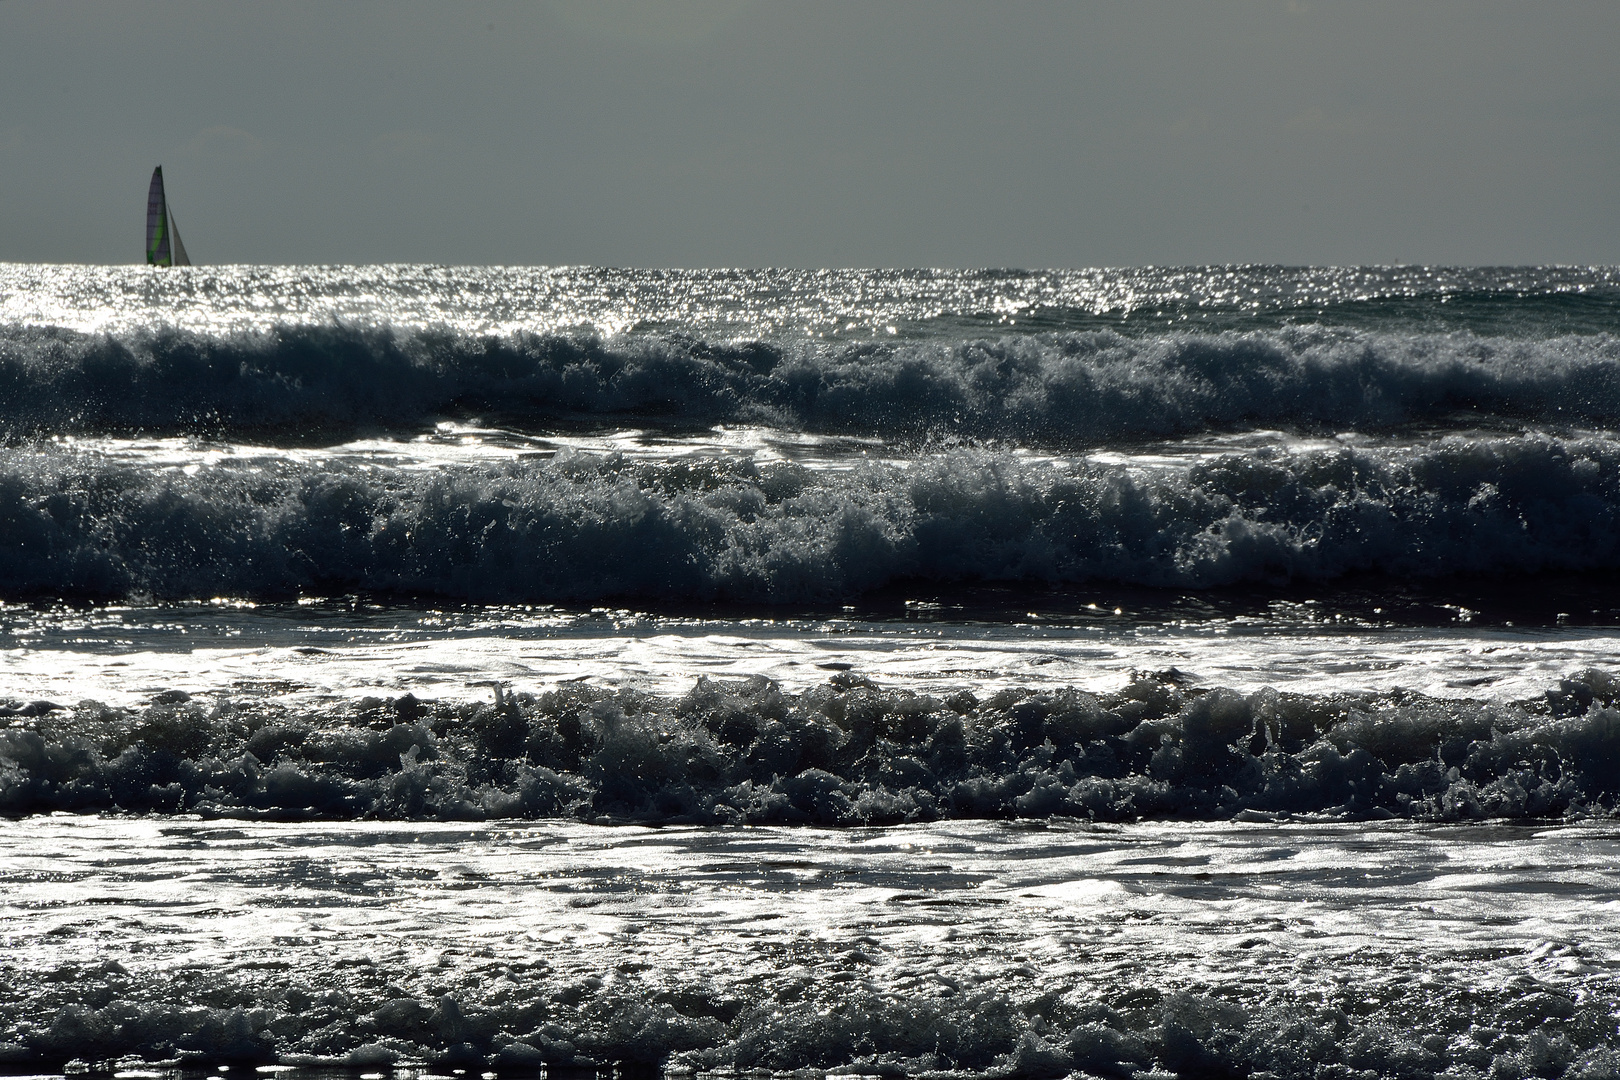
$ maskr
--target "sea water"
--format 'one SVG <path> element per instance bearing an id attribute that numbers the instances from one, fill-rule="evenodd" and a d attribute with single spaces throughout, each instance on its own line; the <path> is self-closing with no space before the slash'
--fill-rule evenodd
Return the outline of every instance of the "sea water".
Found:
<path id="1" fill-rule="evenodd" d="M 0 715 L 0 1062 L 15 1070 L 393 1069 L 423 1072 L 814 1069 L 879 1074 L 1569 1077 L 1618 1076 L 1620 698 L 1620 275 L 1611 269 L 1223 268 L 1055 272 L 715 272 L 391 267 L 109 268 L 0 266 Z"/>

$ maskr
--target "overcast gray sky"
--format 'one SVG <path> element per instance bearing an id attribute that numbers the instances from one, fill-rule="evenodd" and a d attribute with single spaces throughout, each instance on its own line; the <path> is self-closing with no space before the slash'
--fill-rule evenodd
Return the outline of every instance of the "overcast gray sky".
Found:
<path id="1" fill-rule="evenodd" d="M 196 262 L 334 263 L 397 262 L 682 266 L 1072 266 L 1241 262 L 1615 263 L 1620 260 L 1620 3 L 1356 2 L 1352 0 L 1218 0 L 1099 3 L 787 0 L 559 0 L 553 3 L 205 3 L 188 0 L 0 0 L 0 261 L 129 262 L 141 259 L 146 183 L 160 162 L 187 246 Z"/>

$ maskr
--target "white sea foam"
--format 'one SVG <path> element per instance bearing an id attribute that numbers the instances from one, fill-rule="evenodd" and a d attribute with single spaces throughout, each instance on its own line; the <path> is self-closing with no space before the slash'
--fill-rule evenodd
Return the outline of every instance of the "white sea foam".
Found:
<path id="1" fill-rule="evenodd" d="M 1142 671 L 1176 670 L 1188 686 L 1228 686 L 1246 694 L 1268 687 L 1305 694 L 1417 692 L 1427 697 L 1507 702 L 1536 698 L 1570 671 L 1609 665 L 1620 648 L 1620 630 L 1588 626 L 1476 627 L 1465 610 L 1448 627 L 1361 623 L 1312 606 L 1279 602 L 1239 621 L 1217 615 L 1171 618 L 1097 605 L 1069 619 L 1032 613 L 1009 624 L 970 619 L 861 618 L 838 613 L 742 618 L 520 608 L 422 610 L 337 603 L 263 607 L 224 602 L 165 606 L 96 608 L 0 606 L 0 687 L 14 700 L 70 703 L 89 698 L 122 708 L 142 706 L 164 691 L 183 690 L 202 700 L 269 698 L 300 708 L 367 696 L 489 701 L 494 685 L 535 695 L 575 683 L 680 696 L 699 674 L 720 678 L 764 677 L 798 693 L 841 671 L 938 695 L 1071 686 L 1096 694 L 1117 693 Z"/>
<path id="2" fill-rule="evenodd" d="M 457 1067 L 620 1060 L 776 1068 L 851 1066 L 886 1075 L 958 1068 L 1032 1077 L 1158 1069 L 1312 1075 L 1473 1076 L 1511 1072 L 1596 1078 L 1614 1063 L 1617 841 L 1611 826 L 1564 828 L 1148 824 L 1117 828 L 956 823 L 865 831 L 645 829 L 549 824 L 492 826 L 329 823 L 318 832 L 272 824 L 46 817 L 11 824 L 0 860 L 0 898 L 9 944 L 0 966 L 0 1035 L 13 1063 L 150 1055 L 373 1064 L 426 1059 Z"/>

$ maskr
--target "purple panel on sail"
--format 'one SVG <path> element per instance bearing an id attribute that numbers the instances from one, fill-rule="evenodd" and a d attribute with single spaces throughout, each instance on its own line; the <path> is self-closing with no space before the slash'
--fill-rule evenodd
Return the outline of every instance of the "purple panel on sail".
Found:
<path id="1" fill-rule="evenodd" d="M 149 191 L 147 229 L 147 260 L 149 264 L 168 266 L 171 262 L 163 181 L 161 166 L 154 169 Z"/>

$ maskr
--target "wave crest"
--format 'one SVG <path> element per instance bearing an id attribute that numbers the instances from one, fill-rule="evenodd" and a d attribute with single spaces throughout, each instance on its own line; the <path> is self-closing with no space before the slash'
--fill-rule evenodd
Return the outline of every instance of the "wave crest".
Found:
<path id="1" fill-rule="evenodd" d="M 1606 672 L 1586 671 L 1567 680 L 1543 701 L 1513 707 L 1423 699 L 1184 691 L 1171 680 L 1142 677 L 1118 694 L 1007 689 L 981 701 L 968 691 L 942 699 L 845 675 L 796 695 L 763 678 L 699 681 L 682 699 L 573 684 L 541 695 L 496 695 L 495 705 L 371 699 L 299 713 L 272 702 L 222 702 L 209 710 L 185 699 L 124 711 L 86 702 L 70 711 L 45 703 L 7 708 L 22 726 L 0 731 L 0 813 L 101 809 L 306 818 L 480 819 L 518 817 L 612 818 L 656 822 L 878 824 L 937 819 L 1069 816 L 1110 821 L 1299 813 L 1446 820 L 1553 817 L 1613 810 L 1620 787 L 1620 688 Z"/>
<path id="2" fill-rule="evenodd" d="M 1533 340 L 1298 327 L 1255 333 L 1125 335 L 1112 331 L 920 342 L 719 342 L 681 336 L 633 335 L 609 339 L 521 334 L 500 336 L 328 324 L 288 326 L 221 336 L 174 330 L 112 335 L 13 326 L 0 332 L 0 434 L 14 438 L 40 433 L 157 432 L 290 435 L 306 441 L 380 429 L 417 429 L 438 419 L 475 417 L 523 430 L 624 421 L 689 426 L 741 421 L 816 431 L 963 435 L 1053 445 L 1172 436 L 1252 426 L 1377 428 L 1466 417 L 1472 425 L 1499 418 L 1608 423 L 1620 421 L 1620 342 L 1606 335 Z"/>
<path id="3" fill-rule="evenodd" d="M 215 465 L 198 471 L 152 470 L 51 449 L 0 451 L 0 596 L 195 599 L 223 596 L 269 599 L 366 591 L 498 602 L 661 601 L 834 602 L 900 581 L 1107 582 L 1182 587 L 1330 579 L 1367 571 L 1412 579 L 1466 573 L 1520 574 L 1620 569 L 1620 441 L 1524 436 L 1494 439 L 1450 438 L 1410 450 L 1343 449 L 1294 454 L 1268 449 L 1155 472 L 1081 462 L 1046 464 L 1007 454 L 962 449 L 910 462 L 829 472 L 710 459 L 662 465 L 578 453 L 538 462 L 429 472 L 281 460 L 271 466 Z"/>

